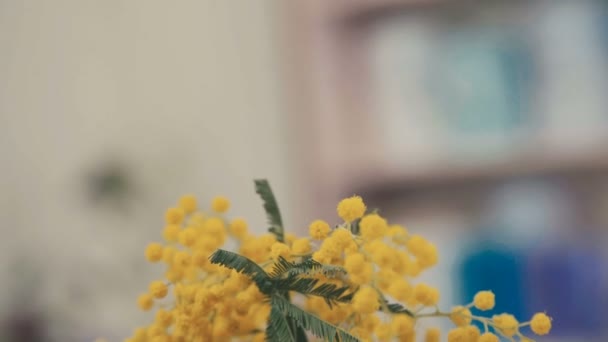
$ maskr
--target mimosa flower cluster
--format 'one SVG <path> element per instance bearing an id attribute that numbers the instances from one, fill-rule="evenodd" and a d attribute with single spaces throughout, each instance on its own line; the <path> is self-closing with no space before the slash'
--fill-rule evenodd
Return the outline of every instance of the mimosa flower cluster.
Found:
<path id="1" fill-rule="evenodd" d="M 301 237 L 283 233 L 277 219 L 268 233 L 256 236 L 249 232 L 247 220 L 227 216 L 230 203 L 225 197 L 215 197 L 207 211 L 200 210 L 195 196 L 187 195 L 180 199 L 175 207 L 169 208 L 165 215 L 166 225 L 161 233 L 163 241 L 150 243 L 144 253 L 148 262 L 164 264 L 166 268 L 164 279 L 153 280 L 137 300 L 139 308 L 146 311 L 155 310 L 154 319 L 148 326 L 138 328 L 125 342 L 162 341 L 291 341 L 298 342 L 310 340 L 353 341 L 498 342 L 501 335 L 510 340 L 532 341 L 519 330 L 528 326 L 536 335 L 545 335 L 551 330 L 551 320 L 545 313 L 537 313 L 529 321 L 521 323 L 509 313 L 487 317 L 472 314 L 471 309 L 486 311 L 495 308 L 495 296 L 490 290 L 478 292 L 470 303 L 442 311 L 437 306 L 440 296 L 437 288 L 417 280 L 418 276 L 438 262 L 438 251 L 433 243 L 399 225 L 391 224 L 376 212 L 370 212 L 361 198 L 357 196 L 344 199 L 336 206 L 341 222 L 334 226 L 320 219 L 310 222 L 309 236 Z M 442 334 L 437 327 L 418 332 L 417 322 L 428 317 L 444 317 L 453 321 L 454 329 Z M 236 254 L 218 250 L 230 240 L 237 246 Z M 271 212 L 276 204 L 266 201 L 265 208 Z M 473 321 L 480 322 L 483 329 L 479 330 Z"/>

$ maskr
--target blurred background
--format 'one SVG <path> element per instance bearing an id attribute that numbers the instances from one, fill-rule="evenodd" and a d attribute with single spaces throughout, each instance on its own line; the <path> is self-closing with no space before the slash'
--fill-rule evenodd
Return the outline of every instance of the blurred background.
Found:
<path id="1" fill-rule="evenodd" d="M 309 222 L 318 217 L 336 222 L 335 205 L 341 197 L 358 194 L 388 217 L 435 242 L 442 253 L 440 265 L 422 277 L 442 288 L 442 307 L 469 301 L 477 290 L 493 288 L 498 298 L 496 312 L 510 311 L 525 320 L 535 311 L 547 311 L 554 319 L 555 332 L 539 341 L 606 341 L 608 337 L 608 72 L 608 2 L 586 0 L 488 1 L 441 0 L 231 1 L 0 1 L 0 280 L 0 341 L 92 341 L 101 336 L 117 342 L 150 317 L 135 308 L 135 297 L 161 270 L 144 262 L 143 249 L 147 242 L 159 239 L 164 211 L 183 193 L 195 193 L 206 206 L 214 195 L 231 197 L 234 215 L 247 217 L 258 232 L 265 229 L 263 210 L 253 190 L 252 178 L 269 178 L 291 229 L 304 233 Z"/>

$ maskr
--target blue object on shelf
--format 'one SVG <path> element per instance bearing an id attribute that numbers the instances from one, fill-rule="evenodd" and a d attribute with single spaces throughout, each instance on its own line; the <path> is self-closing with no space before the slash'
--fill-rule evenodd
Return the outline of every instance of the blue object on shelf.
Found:
<path id="1" fill-rule="evenodd" d="M 528 269 L 529 278 L 527 286 L 530 290 L 529 303 L 533 311 L 545 311 L 555 320 L 552 336 L 563 336 L 590 337 L 599 336 L 607 332 L 606 324 L 608 311 L 606 307 L 606 294 L 603 288 L 606 275 L 605 259 L 599 250 L 571 243 L 565 243 L 540 250 L 531 257 Z"/>
<path id="2" fill-rule="evenodd" d="M 481 239 L 472 243 L 467 249 L 469 253 L 464 256 L 460 267 L 461 291 L 461 302 L 471 302 L 477 292 L 483 290 L 491 290 L 496 296 L 496 305 L 493 310 L 484 312 L 484 316 L 507 312 L 519 317 L 527 317 L 529 313 L 525 304 L 525 286 L 524 282 L 525 266 L 524 257 L 516 250 L 507 246 Z"/>

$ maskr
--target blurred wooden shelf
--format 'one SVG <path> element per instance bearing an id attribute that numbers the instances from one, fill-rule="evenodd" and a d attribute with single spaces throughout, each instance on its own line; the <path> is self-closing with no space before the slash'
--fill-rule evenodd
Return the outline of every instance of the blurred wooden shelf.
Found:
<path id="1" fill-rule="evenodd" d="M 589 179 L 591 183 L 597 179 L 608 180 L 608 141 L 596 144 L 594 148 L 573 152 L 532 143 L 526 148 L 499 160 L 479 162 L 458 162 L 440 161 L 426 167 L 409 168 L 394 162 L 398 156 L 386 146 L 383 130 L 375 113 L 378 109 L 374 85 L 376 81 L 371 59 L 370 48 L 375 42 L 376 25 L 408 14 L 417 15 L 421 14 L 446 15 L 449 21 L 461 20 L 473 12 L 472 7 L 489 3 L 495 11 L 483 11 L 484 21 L 493 13 L 505 14 L 501 7 L 512 7 L 513 3 L 519 4 L 510 17 L 516 18 L 533 16 L 528 8 L 531 2 L 522 0 L 505 1 L 389 0 L 341 0 L 332 1 L 313 0 L 289 3 L 286 8 L 290 14 L 286 46 L 291 63 L 286 67 L 290 86 L 289 101 L 292 112 L 289 123 L 293 129 L 294 153 L 298 156 L 294 169 L 303 170 L 296 175 L 299 183 L 309 185 L 298 191 L 303 198 L 299 212 L 303 217 L 316 216 L 327 218 L 335 217 L 334 205 L 339 199 L 354 193 L 364 196 L 369 205 L 386 206 L 379 203 L 403 198 L 410 204 L 420 202 L 444 205 L 436 199 L 445 199 L 451 204 L 466 200 L 484 201 L 486 193 L 496 185 L 514 179 L 541 177 L 573 178 L 579 181 Z M 352 137 L 358 137 L 355 146 Z M 560 137 L 559 144 L 565 141 Z"/>
<path id="2" fill-rule="evenodd" d="M 489 162 L 476 166 L 447 163 L 443 165 L 436 165 L 428 170 L 413 172 L 402 172 L 396 169 L 386 169 L 367 173 L 352 180 L 353 186 L 346 186 L 373 202 L 389 200 L 396 197 L 406 197 L 444 193 L 460 193 L 478 190 L 508 180 L 545 177 L 575 178 L 590 181 L 608 178 L 608 150 L 604 149 L 569 155 L 554 155 L 539 153 L 530 153 L 499 161 Z"/>

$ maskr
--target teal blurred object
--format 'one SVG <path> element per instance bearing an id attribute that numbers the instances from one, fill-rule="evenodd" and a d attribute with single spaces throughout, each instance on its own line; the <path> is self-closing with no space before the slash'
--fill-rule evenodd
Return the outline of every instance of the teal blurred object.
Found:
<path id="1" fill-rule="evenodd" d="M 528 126 L 530 119 L 528 110 L 533 71 L 533 61 L 527 44 L 515 35 L 488 28 L 462 29 L 447 34 L 440 46 L 431 74 L 436 103 L 440 111 L 440 117 L 453 141 L 453 146 L 465 152 L 483 152 L 494 147 L 503 148 L 502 144 L 507 144 L 518 129 Z"/>
<path id="2" fill-rule="evenodd" d="M 484 316 L 507 312 L 519 317 L 529 317 L 529 312 L 525 305 L 525 286 L 524 279 L 525 265 L 524 256 L 514 249 L 484 239 L 480 239 L 471 243 L 467 249 L 468 253 L 464 255 L 459 271 L 462 284 L 461 302 L 467 303 L 471 301 L 477 292 L 483 290 L 492 290 L 496 296 L 496 305 L 493 310 L 484 312 Z"/>
<path id="3" fill-rule="evenodd" d="M 555 180 L 545 179 L 531 179 L 527 180 L 512 181 L 497 187 L 487 198 L 484 218 L 469 241 L 462 249 L 460 263 L 457 267 L 461 288 L 459 301 L 466 303 L 471 302 L 474 295 L 481 290 L 492 290 L 496 295 L 496 308 L 489 312 L 484 312 L 484 316 L 508 312 L 523 320 L 528 320 L 535 311 L 544 311 L 531 304 L 530 298 L 531 294 L 529 260 L 532 252 L 539 249 L 550 240 L 559 239 L 559 230 L 562 225 L 575 220 L 576 216 L 570 200 L 571 194 Z"/>

